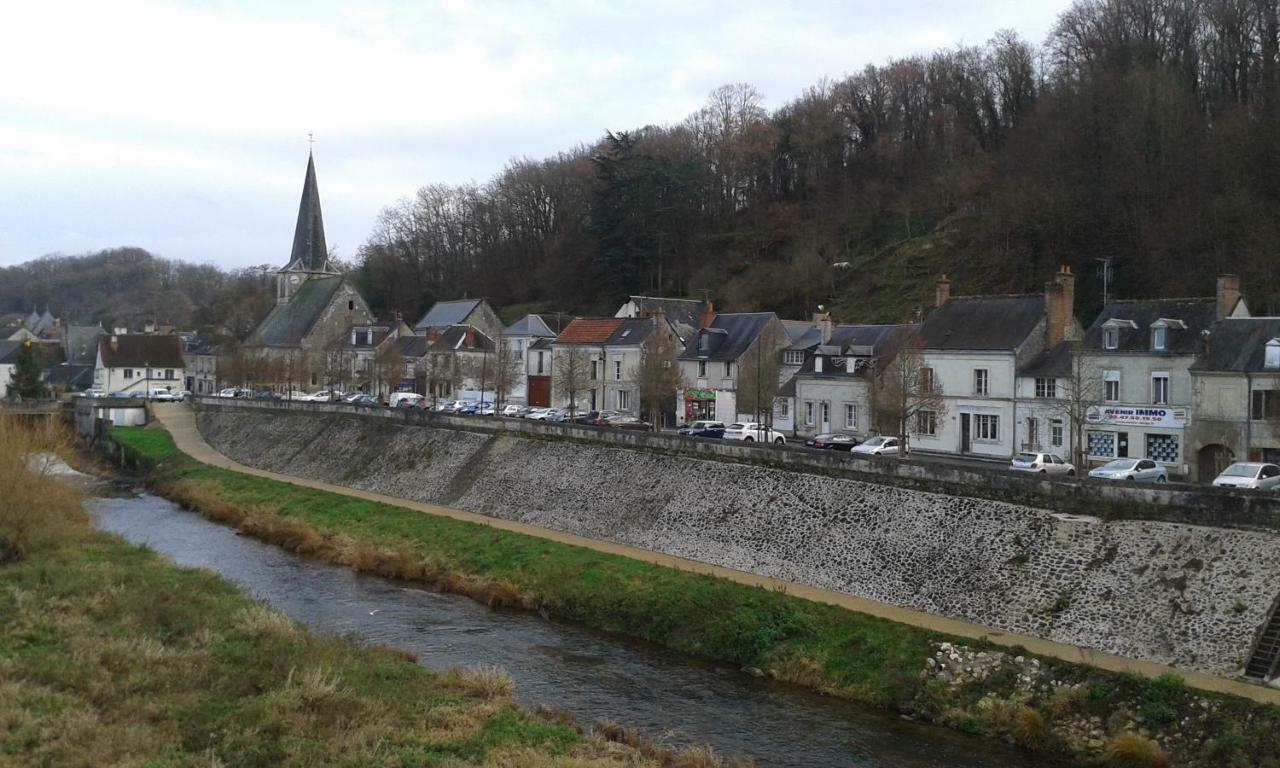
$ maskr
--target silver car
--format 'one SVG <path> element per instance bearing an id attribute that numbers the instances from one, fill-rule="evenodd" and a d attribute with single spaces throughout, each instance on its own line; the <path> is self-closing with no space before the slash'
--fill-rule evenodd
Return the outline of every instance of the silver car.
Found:
<path id="1" fill-rule="evenodd" d="M 1030 452 L 1024 452 L 1016 455 L 1011 462 L 1011 470 L 1035 473 L 1046 475 L 1052 474 L 1070 476 L 1075 476 L 1076 472 L 1074 465 L 1053 454 Z"/>
<path id="2" fill-rule="evenodd" d="M 1168 470 L 1149 459 L 1122 458 L 1116 459 L 1090 471 L 1089 478 L 1116 481 L 1148 482 L 1163 483 L 1168 481 Z"/>
<path id="3" fill-rule="evenodd" d="M 1276 464 L 1249 462 L 1238 462 L 1230 465 L 1213 481 L 1212 486 L 1217 487 L 1268 490 L 1280 487 L 1280 468 Z"/>

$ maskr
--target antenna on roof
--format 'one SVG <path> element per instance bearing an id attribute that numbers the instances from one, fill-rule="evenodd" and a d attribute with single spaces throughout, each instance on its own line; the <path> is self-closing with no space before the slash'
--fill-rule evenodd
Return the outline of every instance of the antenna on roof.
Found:
<path id="1" fill-rule="evenodd" d="M 1103 279 L 1103 307 L 1109 305 L 1109 283 L 1112 266 L 1112 257 L 1099 257 L 1094 260 L 1101 263 L 1100 271 Z"/>

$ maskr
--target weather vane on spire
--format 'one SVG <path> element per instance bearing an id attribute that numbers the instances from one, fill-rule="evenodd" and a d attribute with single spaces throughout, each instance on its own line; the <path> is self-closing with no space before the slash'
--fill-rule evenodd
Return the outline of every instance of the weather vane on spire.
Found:
<path id="1" fill-rule="evenodd" d="M 308 136 L 309 151 L 312 151 L 314 146 L 314 141 L 313 134 L 309 131 Z"/>

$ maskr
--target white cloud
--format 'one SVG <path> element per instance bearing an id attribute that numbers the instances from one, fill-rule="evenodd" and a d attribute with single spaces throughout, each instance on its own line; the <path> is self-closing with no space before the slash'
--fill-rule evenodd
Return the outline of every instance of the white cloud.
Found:
<path id="1" fill-rule="evenodd" d="M 513 156 L 541 156 L 597 138 L 604 130 L 680 121 L 722 82 L 752 81 L 777 107 L 823 76 L 837 77 L 872 63 L 966 40 L 979 43 L 1004 26 L 1038 40 L 1068 0 L 1043 3 L 904 2 L 693 3 L 665 0 L 643 3 L 556 0 L 542 4 L 524 2 L 332 3 L 178 2 L 115 0 L 73 3 L 0 2 L 0 72 L 0 257 L 0 263 L 12 263 L 53 251 L 73 252 L 129 242 L 175 257 L 239 264 L 280 261 L 292 229 L 308 131 L 315 131 L 318 168 L 329 236 L 350 256 L 365 236 L 379 207 L 427 182 L 485 180 Z"/>

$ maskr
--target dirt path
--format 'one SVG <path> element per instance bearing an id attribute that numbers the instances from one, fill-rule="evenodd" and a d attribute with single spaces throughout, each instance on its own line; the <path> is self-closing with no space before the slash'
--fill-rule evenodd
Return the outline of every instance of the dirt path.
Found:
<path id="1" fill-rule="evenodd" d="M 580 536 L 518 522 L 499 519 L 452 508 L 417 502 L 333 484 L 270 472 L 240 464 L 213 449 L 198 432 L 192 407 L 180 404 L 154 404 L 155 415 L 172 436 L 178 448 L 196 460 L 209 465 L 296 485 L 498 528 L 690 572 L 706 574 L 743 584 L 779 590 L 794 596 L 954 636 L 984 640 L 1003 646 L 1021 646 L 1034 655 L 1056 658 L 1101 669 L 1155 677 L 1169 672 L 1182 677 L 1194 688 L 1248 698 L 1261 703 L 1280 704 L 1280 690 L 1140 660 L 1130 659 L 1031 636 L 1015 634 L 973 623 L 917 611 L 841 593 Z"/>

